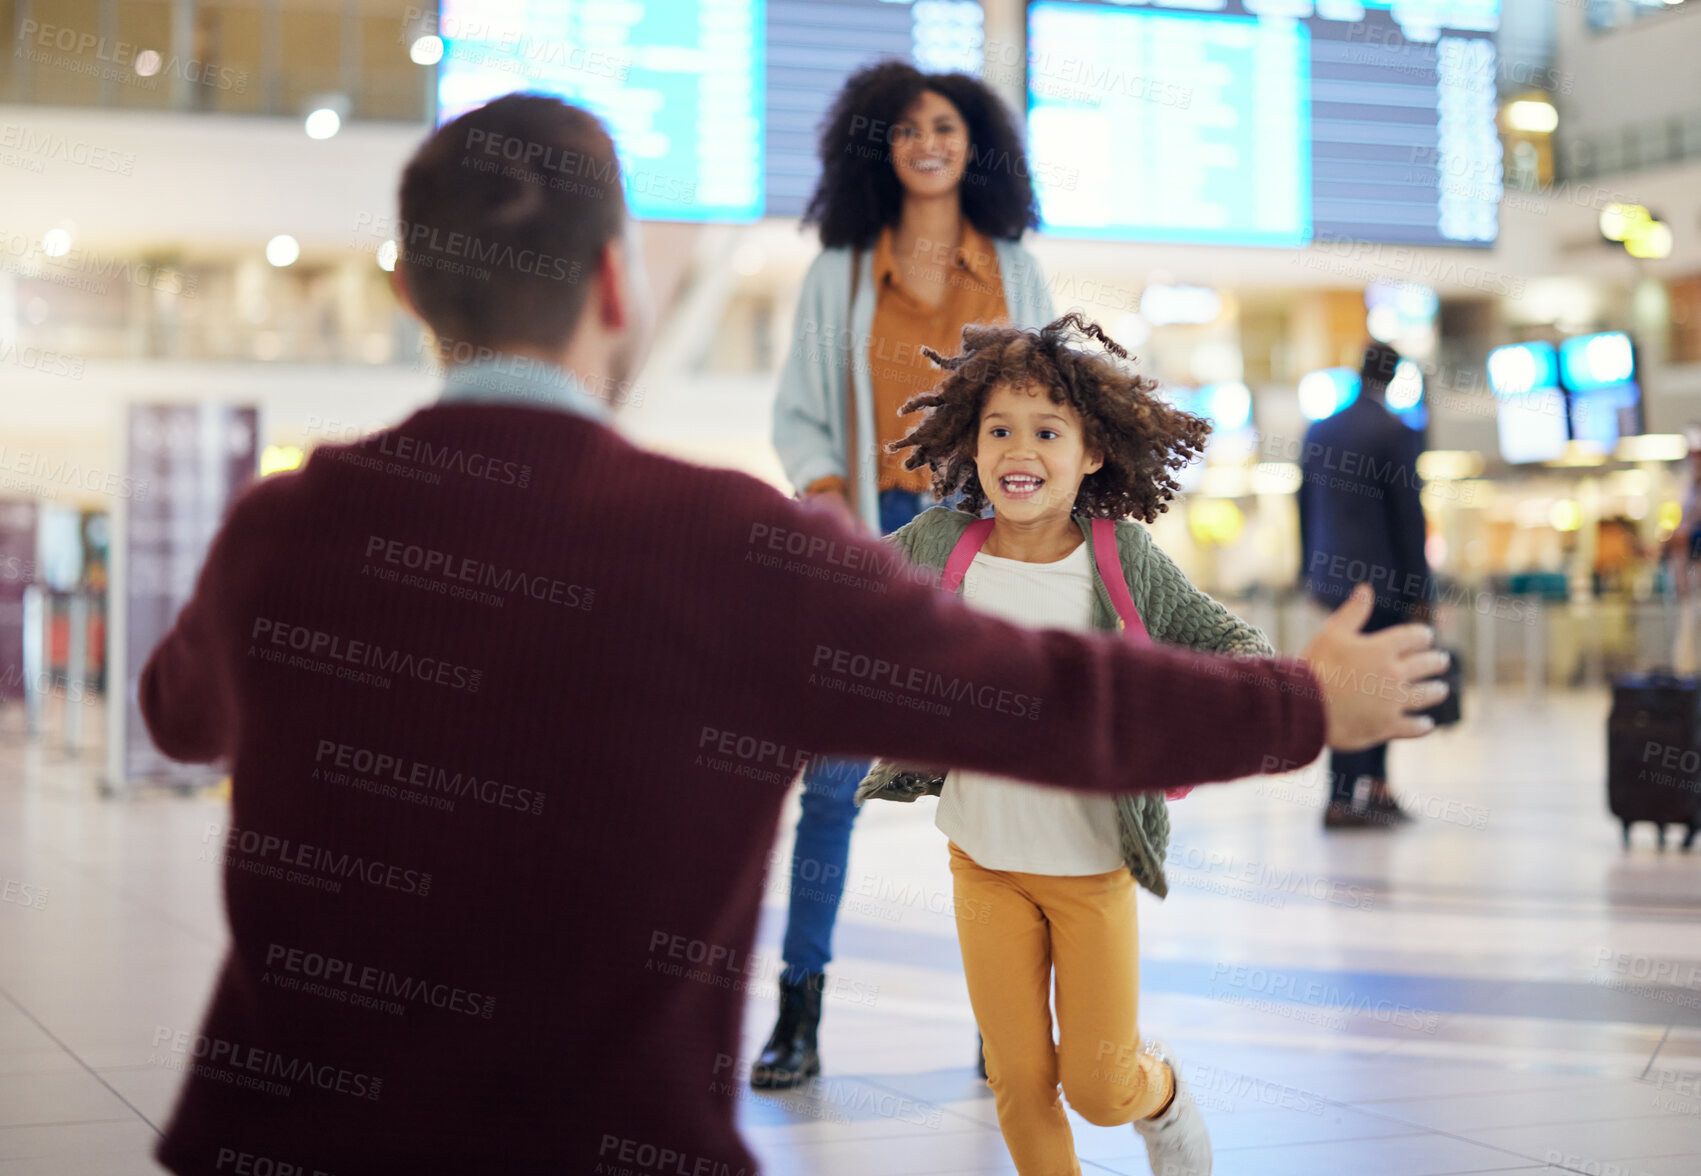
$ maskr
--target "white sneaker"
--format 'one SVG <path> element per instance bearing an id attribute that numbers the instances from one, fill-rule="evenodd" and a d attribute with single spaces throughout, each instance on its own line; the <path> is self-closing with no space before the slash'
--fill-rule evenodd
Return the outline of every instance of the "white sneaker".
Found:
<path id="1" fill-rule="evenodd" d="M 1161 1043 L 1147 1042 L 1142 1050 L 1171 1069 L 1174 1085 L 1174 1094 L 1170 1106 L 1161 1117 L 1136 1120 L 1133 1125 L 1137 1134 L 1144 1139 L 1153 1176 L 1210 1176 L 1212 1169 L 1212 1152 L 1208 1132 L 1202 1116 L 1179 1076 L 1179 1067 L 1171 1051 Z"/>

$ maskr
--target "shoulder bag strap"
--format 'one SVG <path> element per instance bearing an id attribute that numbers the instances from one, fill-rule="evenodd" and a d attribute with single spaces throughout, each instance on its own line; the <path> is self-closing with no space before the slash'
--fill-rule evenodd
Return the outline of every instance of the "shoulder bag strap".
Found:
<path id="1" fill-rule="evenodd" d="M 851 256 L 850 297 L 846 326 L 849 345 L 846 349 L 844 377 L 845 435 L 846 440 L 845 461 L 845 487 L 847 500 L 853 513 L 860 519 L 862 507 L 860 495 L 860 461 L 856 388 L 854 378 L 857 338 L 854 331 L 854 321 L 860 282 L 860 267 L 861 249 L 853 248 Z"/>
<path id="2" fill-rule="evenodd" d="M 1116 541 L 1114 520 L 1094 518 L 1091 525 L 1095 558 L 1100 576 L 1108 592 L 1119 619 L 1118 628 L 1124 630 L 1126 638 L 1140 641 L 1149 641 L 1150 637 L 1129 592 Z"/>

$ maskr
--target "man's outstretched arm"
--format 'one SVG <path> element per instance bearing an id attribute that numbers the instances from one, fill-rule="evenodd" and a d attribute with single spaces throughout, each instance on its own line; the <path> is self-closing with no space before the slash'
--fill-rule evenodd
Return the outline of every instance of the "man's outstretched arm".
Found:
<path id="1" fill-rule="evenodd" d="M 234 683 L 229 681 L 229 646 L 242 635 L 223 630 L 230 623 L 229 596 L 244 559 L 253 557 L 251 518 L 254 505 L 286 491 L 289 474 L 253 485 L 238 498 L 214 538 L 198 576 L 193 594 L 172 628 L 150 655 L 139 680 L 139 707 L 151 738 L 160 751 L 176 761 L 211 762 L 232 753 L 234 740 Z"/>
<path id="2" fill-rule="evenodd" d="M 231 719 L 229 691 L 224 682 L 224 658 L 216 626 L 219 614 L 214 602 L 218 600 L 222 565 L 216 545 L 204 565 L 193 596 L 179 615 L 174 626 L 149 657 L 139 680 L 139 707 L 150 736 L 160 751 L 174 760 L 199 763 L 213 761 L 230 752 Z"/>
<path id="3" fill-rule="evenodd" d="M 1421 733 L 1422 724 L 1403 713 L 1429 704 L 1434 690 L 1412 684 L 1440 669 L 1421 653 L 1428 631 L 1414 625 L 1363 638 L 1351 611 L 1344 611 L 1320 637 L 1321 674 L 1296 659 L 1229 659 L 1090 636 L 1009 625 L 969 609 L 904 570 L 892 552 L 767 492 L 748 502 L 750 535 L 731 542 L 736 551 L 782 535 L 786 549 L 833 568 L 857 567 L 858 576 L 809 578 L 735 558 L 716 572 L 763 621 L 761 642 L 739 649 L 742 682 L 763 726 L 824 754 L 873 754 L 916 763 L 959 766 L 1096 791 L 1115 792 L 1229 780 L 1313 760 L 1328 739 L 1345 748 Z M 1368 598 L 1346 607 L 1369 613 Z"/>

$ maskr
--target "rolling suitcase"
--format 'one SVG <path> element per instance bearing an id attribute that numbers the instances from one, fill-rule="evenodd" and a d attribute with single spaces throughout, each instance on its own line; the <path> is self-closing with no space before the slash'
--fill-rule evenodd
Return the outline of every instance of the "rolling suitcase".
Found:
<path id="1" fill-rule="evenodd" d="M 1624 675 L 1614 680 L 1608 735 L 1608 799 L 1611 812 L 1621 821 L 1624 845 L 1628 848 L 1632 823 L 1650 820 L 1656 824 L 1659 846 L 1664 849 L 1666 824 L 1686 825 L 1682 848 L 1689 850 L 1701 825 L 1701 680 L 1662 673 Z"/>

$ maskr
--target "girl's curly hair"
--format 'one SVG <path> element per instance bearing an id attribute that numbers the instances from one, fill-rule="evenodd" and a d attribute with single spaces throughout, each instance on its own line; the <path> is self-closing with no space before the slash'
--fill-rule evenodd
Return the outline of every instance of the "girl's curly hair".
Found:
<path id="1" fill-rule="evenodd" d="M 1150 523 L 1181 489 L 1172 475 L 1202 453 L 1212 426 L 1207 420 L 1174 407 L 1155 394 L 1157 380 L 1125 371 L 1111 357 L 1130 358 L 1098 325 L 1072 312 L 1037 330 L 1006 326 L 966 325 L 962 332 L 962 354 L 948 358 L 928 348 L 925 353 L 949 374 L 933 391 L 911 398 L 900 411 L 930 410 L 907 436 L 890 444 L 890 451 L 911 449 L 904 468 L 932 467 L 934 493 L 943 498 L 961 490 L 965 496 L 958 508 L 979 515 L 989 501 L 977 475 L 975 459 L 981 417 L 988 395 L 998 384 L 1038 385 L 1054 403 L 1071 405 L 1081 418 L 1088 452 L 1102 454 L 1103 467 L 1083 479 L 1072 513 L 1089 517 L 1118 519 L 1133 516 Z M 1069 341 L 1072 332 L 1101 343 L 1107 353 L 1090 351 Z"/>
<path id="2" fill-rule="evenodd" d="M 822 169 L 802 222 L 817 225 L 823 247 L 871 247 L 883 227 L 897 223 L 904 191 L 892 165 L 890 131 L 925 90 L 938 93 L 953 104 L 966 122 L 970 146 L 959 191 L 962 213 L 977 230 L 994 239 L 1016 239 L 1039 224 L 1038 202 L 1020 135 L 1008 109 L 986 84 L 964 73 L 927 74 L 902 61 L 888 60 L 863 68 L 846 80 L 821 127 L 818 148 Z"/>

